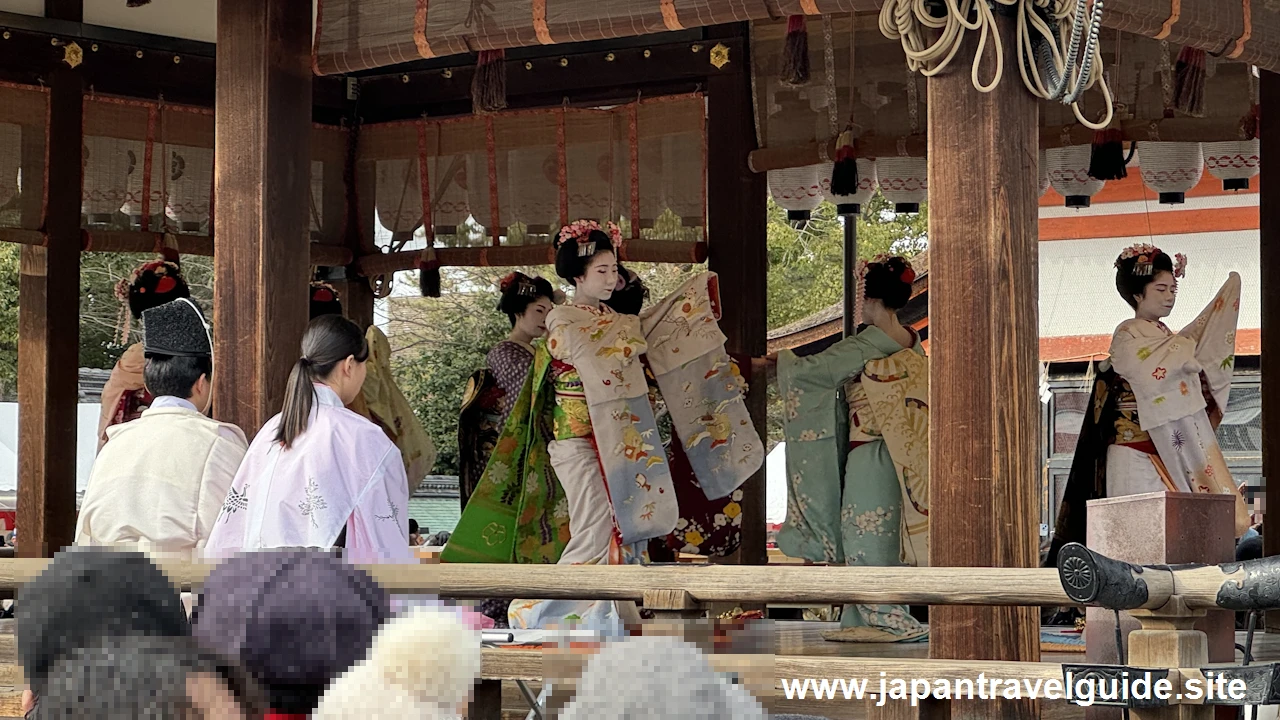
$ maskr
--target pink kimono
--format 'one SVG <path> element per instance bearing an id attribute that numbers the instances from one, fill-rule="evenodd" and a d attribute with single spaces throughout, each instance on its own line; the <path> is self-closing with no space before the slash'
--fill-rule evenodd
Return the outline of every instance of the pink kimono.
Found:
<path id="1" fill-rule="evenodd" d="M 238 552 L 284 547 L 332 547 L 346 527 L 346 558 L 355 563 L 415 562 L 408 541 L 408 484 L 400 452 L 377 425 L 344 407 L 337 394 L 325 385 L 315 385 L 316 398 L 306 431 L 286 451 L 275 439 L 281 416 L 275 415 L 255 437 L 234 480 L 205 548 L 209 558 L 226 558 Z"/>

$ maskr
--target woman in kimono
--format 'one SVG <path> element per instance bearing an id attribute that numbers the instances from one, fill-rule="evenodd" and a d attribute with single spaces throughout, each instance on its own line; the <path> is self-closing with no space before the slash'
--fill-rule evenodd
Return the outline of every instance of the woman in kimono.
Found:
<path id="1" fill-rule="evenodd" d="M 441 558 L 447 562 L 518 562 L 583 564 L 643 562 L 648 539 L 665 537 L 679 526 L 681 510 L 668 459 L 663 449 L 645 374 L 646 363 L 668 401 L 674 436 L 679 438 L 696 481 L 707 497 L 726 498 L 723 511 L 707 524 L 740 526 L 740 507 L 728 499 L 763 460 L 763 448 L 746 413 L 741 381 L 723 348 L 724 338 L 715 323 L 718 299 L 714 275 L 701 274 L 639 316 L 616 313 L 607 303 L 619 285 L 615 246 L 621 236 L 616 227 L 581 220 L 561 230 L 557 245 L 556 272 L 575 286 L 574 304 L 555 308 L 548 317 L 549 339 L 535 343 L 535 362 L 478 487 Z M 540 627 L 577 622 L 617 635 L 626 620 L 638 620 L 633 603 L 516 600 L 509 613 L 512 627 Z M 686 532 L 685 541 L 705 542 L 693 532 Z"/>
<path id="2" fill-rule="evenodd" d="M 302 342 L 302 354 L 290 374 L 282 411 L 266 423 L 254 439 L 233 482 L 206 548 L 209 557 L 222 558 L 241 551 L 285 547 L 346 547 L 346 557 L 356 563 L 412 561 L 408 537 L 408 483 L 400 452 L 379 426 L 345 407 L 362 391 L 370 349 L 357 325 L 339 315 L 324 315 L 310 322 Z"/>
<path id="3" fill-rule="evenodd" d="M 1059 549 L 1068 542 L 1086 542 L 1086 503 L 1093 499 L 1163 491 L 1225 494 L 1234 497 L 1237 538 L 1249 529 L 1249 511 L 1228 469 L 1215 434 L 1226 408 L 1234 369 L 1235 338 L 1242 285 L 1238 274 L 1232 272 L 1220 290 L 1192 323 L 1175 334 L 1162 321 L 1174 310 L 1178 280 L 1185 275 L 1186 256 L 1172 256 L 1151 245 L 1139 244 L 1126 249 L 1116 261 L 1116 287 L 1122 299 L 1134 310 L 1134 317 L 1120 324 L 1112 336 L 1109 363 L 1104 362 L 1094 382 L 1092 404 L 1085 416 L 1046 564 L 1055 565 Z"/>
<path id="4" fill-rule="evenodd" d="M 534 353 L 532 341 L 545 336 L 547 329 L 547 316 L 555 306 L 554 301 L 555 292 L 549 281 L 541 277 L 530 277 L 518 272 L 512 272 L 502 279 L 500 286 L 501 297 L 498 309 L 509 317 L 512 327 L 507 339 L 495 345 L 488 354 L 486 360 L 487 368 L 493 375 L 502 395 L 499 402 L 499 429 L 504 424 L 523 386 L 533 363 Z"/>
<path id="5" fill-rule="evenodd" d="M 190 288 L 183 277 L 176 253 L 167 251 L 164 257 L 139 265 L 127 280 L 121 278 L 115 289 L 116 298 L 121 302 L 120 323 L 121 343 L 127 341 L 131 322 L 140 320 L 144 311 L 160 306 L 177 299 L 190 298 Z M 143 376 L 145 361 L 142 341 L 128 347 L 116 363 L 103 390 L 101 398 L 101 412 L 98 430 L 98 451 L 107 441 L 106 428 L 136 419 L 149 407 L 153 399 L 146 388 Z"/>
<path id="6" fill-rule="evenodd" d="M 788 517 L 778 534 L 778 546 L 786 555 L 818 562 L 856 566 L 928 565 L 928 364 L 916 333 L 899 322 L 896 314 L 910 299 L 915 272 L 904 258 L 883 256 L 859 269 L 863 328 L 818 354 L 802 357 L 788 350 L 779 353 L 777 377 L 783 401 L 788 483 Z M 926 639 L 928 628 L 912 617 L 904 605 L 855 604 L 843 607 L 840 629 L 823 633 L 827 640 L 851 642 L 906 642 Z"/>

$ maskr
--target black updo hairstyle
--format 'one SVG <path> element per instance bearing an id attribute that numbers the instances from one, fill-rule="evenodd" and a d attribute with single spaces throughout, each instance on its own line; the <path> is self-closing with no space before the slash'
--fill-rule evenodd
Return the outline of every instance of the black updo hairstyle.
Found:
<path id="1" fill-rule="evenodd" d="M 575 282 L 576 278 L 583 276 L 590 261 L 596 256 L 603 253 L 616 254 L 609 235 L 601 230 L 591 230 L 586 243 L 581 243 L 573 239 L 562 242 L 557 248 L 555 259 L 555 269 L 558 276 L 571 284 Z M 584 254 L 582 249 L 584 245 L 593 245 Z"/>
<path id="2" fill-rule="evenodd" d="M 649 298 L 649 291 L 637 274 L 619 264 L 618 269 L 620 287 L 614 291 L 609 299 L 603 302 L 617 313 L 628 315 L 639 315 L 644 303 Z"/>
<path id="3" fill-rule="evenodd" d="M 508 316 L 513 327 L 516 322 L 516 317 L 524 313 L 531 304 L 544 297 L 554 303 L 554 290 L 549 281 L 541 277 L 530 277 L 518 272 L 514 272 L 503 278 L 500 284 L 501 297 L 497 308 Z"/>
<path id="4" fill-rule="evenodd" d="M 864 298 L 881 300 L 887 309 L 896 310 L 903 308 L 910 301 L 915 274 L 908 262 L 903 257 L 892 257 L 880 262 L 868 263 L 864 277 Z"/>
<path id="5" fill-rule="evenodd" d="M 1161 271 L 1174 273 L 1174 258 L 1158 249 L 1152 257 L 1137 255 L 1117 260 L 1116 267 L 1116 289 L 1128 305 L 1136 311 L 1138 304 L 1136 297 L 1145 294 L 1146 288 Z M 1150 272 L 1141 273 L 1135 272 L 1139 264 L 1150 265 Z"/>

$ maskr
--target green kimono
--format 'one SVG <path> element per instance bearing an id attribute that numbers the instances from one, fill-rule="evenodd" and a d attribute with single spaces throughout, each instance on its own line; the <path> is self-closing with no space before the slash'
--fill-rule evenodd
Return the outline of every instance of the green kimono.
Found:
<path id="1" fill-rule="evenodd" d="M 783 399 L 788 487 L 788 518 L 778 533 L 778 547 L 787 555 L 820 562 L 867 566 L 927 565 L 927 433 L 927 362 L 917 341 L 913 349 L 904 349 L 877 327 L 868 327 L 857 335 L 841 341 L 820 353 L 802 358 L 787 350 L 778 355 L 778 384 Z M 840 630 L 823 635 L 829 639 L 864 642 L 900 642 L 924 639 L 928 631 L 900 605 L 859 605 L 845 606 Z"/>

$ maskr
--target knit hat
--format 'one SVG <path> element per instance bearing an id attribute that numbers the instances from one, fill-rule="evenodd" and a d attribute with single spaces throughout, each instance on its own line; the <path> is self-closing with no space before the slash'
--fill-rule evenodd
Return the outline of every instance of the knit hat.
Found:
<path id="1" fill-rule="evenodd" d="M 244 717 L 256 717 L 263 709 L 261 691 L 235 663 L 199 648 L 190 637 L 128 636 L 101 640 L 93 645 L 73 650 L 55 665 L 49 673 L 45 694 L 41 696 L 33 717 L 44 718 L 99 720 L 131 720 L 135 718 L 154 720 L 188 720 L 194 707 L 207 711 L 238 706 Z"/>
<path id="2" fill-rule="evenodd" d="M 364 658 L 332 684 L 312 716 L 316 720 L 363 720 L 367 718 L 454 718 L 470 694 L 481 669 L 481 632 L 469 624 L 459 611 L 450 608 L 418 606 L 384 625 Z"/>
<path id="3" fill-rule="evenodd" d="M 189 626 L 179 592 L 165 575 L 144 554 L 97 548 L 74 548 L 58 553 L 39 576 L 28 582 L 19 590 L 16 600 L 16 621 L 17 647 L 25 678 L 37 695 L 43 695 L 47 675 L 58 659 L 71 651 L 99 640 L 134 635 L 183 636 L 189 635 Z"/>
<path id="4" fill-rule="evenodd" d="M 364 572 L 324 550 L 302 549 L 244 553 L 218 564 L 207 578 L 192 617 L 193 635 L 208 648 L 239 660 L 248 672 L 267 688 L 273 710 L 292 713 L 310 713 L 327 685 L 364 655 L 380 625 L 390 617 L 389 595 Z"/>
<path id="5" fill-rule="evenodd" d="M 203 315 L 195 304 L 188 299 L 180 299 L 143 312 L 143 316 L 147 331 L 144 342 L 144 351 L 147 356 L 154 355 L 196 357 L 212 357 L 211 337 Z"/>
<path id="6" fill-rule="evenodd" d="M 576 696 L 561 714 L 562 720 L 638 720 L 662 717 L 666 720 L 763 720 L 768 717 L 760 703 L 743 687 L 714 672 L 703 653 L 695 646 L 677 638 L 662 636 L 643 636 L 609 644 L 589 661 L 579 681 Z"/>

